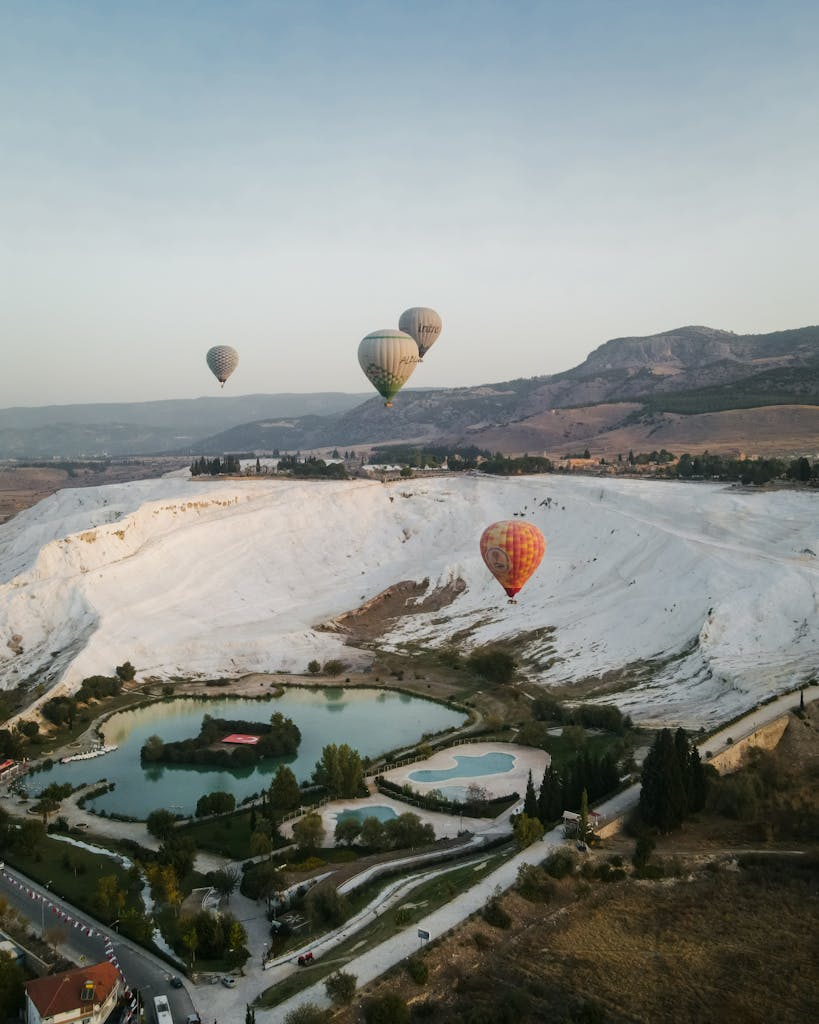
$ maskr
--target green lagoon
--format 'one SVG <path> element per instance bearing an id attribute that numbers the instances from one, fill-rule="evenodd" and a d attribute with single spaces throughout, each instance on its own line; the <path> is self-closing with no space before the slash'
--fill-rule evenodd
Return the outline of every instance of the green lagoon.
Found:
<path id="1" fill-rule="evenodd" d="M 214 699 L 176 698 L 114 715 L 104 726 L 106 743 L 118 745 L 118 750 L 91 760 L 56 765 L 51 769 L 31 776 L 26 787 L 34 795 L 51 782 L 91 783 L 103 779 L 116 784 L 114 790 L 86 804 L 89 809 L 145 818 L 150 811 L 162 807 L 187 815 L 193 813 L 200 796 L 218 790 L 231 792 L 239 803 L 245 797 L 268 787 L 278 764 L 289 764 L 299 781 L 308 780 L 325 744 L 346 743 L 370 758 L 420 741 L 422 735 L 460 726 L 467 720 L 463 713 L 422 698 L 373 688 L 334 688 L 288 688 L 280 698 L 265 700 L 226 697 Z M 239 772 L 203 767 L 153 765 L 142 767 L 139 751 L 149 736 L 156 734 L 168 742 L 198 735 L 203 715 L 252 721 L 268 721 L 276 710 L 295 721 L 303 736 L 296 756 L 273 759 Z"/>

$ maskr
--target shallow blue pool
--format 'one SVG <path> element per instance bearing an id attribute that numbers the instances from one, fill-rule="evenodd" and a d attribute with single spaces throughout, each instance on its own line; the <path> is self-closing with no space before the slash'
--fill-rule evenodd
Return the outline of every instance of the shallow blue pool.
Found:
<path id="1" fill-rule="evenodd" d="M 357 809 L 349 810 L 344 810 L 337 815 L 337 822 L 349 819 L 353 819 L 361 823 L 367 818 L 374 817 L 383 822 L 397 817 L 398 816 L 393 808 L 382 805 L 375 805 Z"/>
<path id="2" fill-rule="evenodd" d="M 410 781 L 418 783 L 432 783 L 461 778 L 473 778 L 486 775 L 497 774 L 510 771 L 514 765 L 515 759 L 514 755 L 497 752 L 489 752 L 482 755 L 455 755 L 456 766 L 450 769 L 432 770 L 419 770 L 411 773 L 408 777 Z"/>

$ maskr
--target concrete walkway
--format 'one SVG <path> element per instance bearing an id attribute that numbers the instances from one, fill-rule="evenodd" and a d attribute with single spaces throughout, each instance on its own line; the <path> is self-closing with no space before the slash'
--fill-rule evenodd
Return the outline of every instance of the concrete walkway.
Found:
<path id="1" fill-rule="evenodd" d="M 574 846 L 564 838 L 562 824 L 549 832 L 539 841 L 513 857 L 450 903 L 344 965 L 344 971 L 355 975 L 360 988 L 392 967 L 416 953 L 420 947 L 418 929 L 426 930 L 432 938 L 437 938 L 458 925 L 471 914 L 481 909 L 497 889 L 506 890 L 514 885 L 520 865 L 539 863 L 560 847 Z M 290 1011 L 302 1003 L 311 1002 L 323 1007 L 331 1006 L 322 981 L 309 987 L 271 1010 L 256 1009 L 259 1024 L 279 1024 Z M 609 819 L 621 815 L 635 805 L 639 796 L 640 785 L 635 785 L 595 808 Z"/>

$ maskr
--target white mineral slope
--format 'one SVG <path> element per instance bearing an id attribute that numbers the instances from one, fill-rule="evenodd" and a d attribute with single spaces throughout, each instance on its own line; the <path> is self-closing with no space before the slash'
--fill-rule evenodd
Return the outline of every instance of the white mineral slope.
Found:
<path id="1" fill-rule="evenodd" d="M 115 664 L 131 659 L 142 676 L 235 676 L 254 671 L 303 671 L 311 658 L 341 657 L 349 664 L 365 664 L 369 655 L 344 646 L 342 635 L 313 628 L 369 600 L 398 580 L 428 580 L 429 591 L 461 577 L 468 587 L 449 607 L 396 620 L 385 644 L 441 646 L 466 629 L 470 646 L 519 636 L 521 651 L 535 660 L 530 677 L 546 686 L 626 668 L 616 702 L 640 721 L 712 725 L 814 675 L 819 665 L 819 563 L 819 506 L 816 495 L 791 490 L 759 494 L 717 485 L 546 476 L 508 479 L 471 476 L 395 482 L 199 481 L 177 478 L 60 492 L 0 527 L 0 685 L 7 688 L 32 677 L 71 690 L 87 675 L 111 672 Z M 479 560 L 478 537 L 488 522 L 517 515 L 539 525 L 548 539 L 544 564 L 513 606 Z M 630 668 L 653 660 L 650 674 Z"/>

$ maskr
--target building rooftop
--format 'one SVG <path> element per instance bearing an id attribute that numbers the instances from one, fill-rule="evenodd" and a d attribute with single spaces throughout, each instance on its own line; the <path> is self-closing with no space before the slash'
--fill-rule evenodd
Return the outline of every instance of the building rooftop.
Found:
<path id="1" fill-rule="evenodd" d="M 88 1005 L 104 1003 L 119 983 L 119 974 L 116 968 L 111 964 L 104 962 L 83 968 L 59 973 L 30 981 L 25 984 L 26 993 L 42 1018 L 70 1012 L 84 1003 Z"/>

